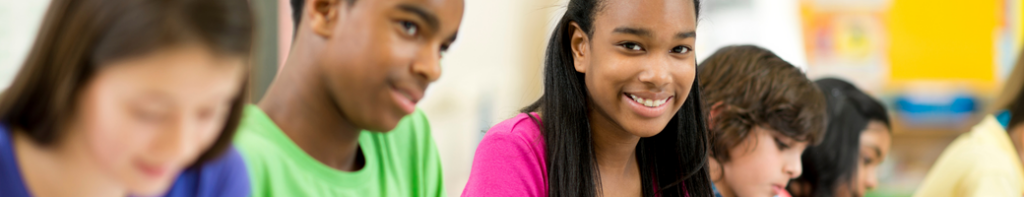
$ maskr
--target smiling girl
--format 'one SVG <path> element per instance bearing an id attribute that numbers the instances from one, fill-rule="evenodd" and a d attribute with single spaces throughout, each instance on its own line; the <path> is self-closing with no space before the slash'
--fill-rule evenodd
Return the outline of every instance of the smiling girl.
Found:
<path id="1" fill-rule="evenodd" d="M 545 65 L 544 94 L 538 101 L 524 109 L 522 113 L 491 128 L 477 148 L 470 177 L 462 196 L 711 196 L 707 166 L 708 139 L 696 73 L 696 58 L 693 51 L 699 2 L 690 0 L 651 0 L 640 3 L 626 0 L 570 0 L 567 11 L 549 40 Z"/>

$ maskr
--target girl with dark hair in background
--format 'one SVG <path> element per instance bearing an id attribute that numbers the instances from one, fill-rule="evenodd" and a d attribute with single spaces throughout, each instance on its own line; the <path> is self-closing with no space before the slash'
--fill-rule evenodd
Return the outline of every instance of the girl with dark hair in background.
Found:
<path id="1" fill-rule="evenodd" d="M 241 0 L 53 0 L 50 5 L 31 52 L 12 85 L 0 99 L 0 197 L 41 196 L 249 196 L 249 182 L 241 156 L 229 145 L 241 116 L 245 92 L 246 64 L 250 51 L 252 19 L 247 1 Z"/>
<path id="2" fill-rule="evenodd" d="M 706 59 L 698 68 L 701 89 L 705 91 L 705 99 L 710 106 L 709 125 L 713 138 L 710 160 L 710 171 L 717 196 L 733 197 L 788 196 L 785 188 L 790 179 L 800 176 L 802 168 L 800 155 L 806 147 L 819 141 L 819 137 L 825 130 L 825 100 L 817 87 L 797 68 L 765 49 L 749 45 L 723 47 Z"/>
<path id="3" fill-rule="evenodd" d="M 820 145 L 808 147 L 802 155 L 803 169 L 803 174 L 792 182 L 787 189 L 796 197 L 832 197 L 863 196 L 866 191 L 875 187 L 878 183 L 876 174 L 877 168 L 889 152 L 891 144 L 890 120 L 886 109 L 881 103 L 858 89 L 853 85 L 843 80 L 831 78 L 817 80 L 816 83 L 825 96 L 828 104 L 828 116 L 829 122 L 826 133 Z"/>
<path id="4" fill-rule="evenodd" d="M 708 138 L 696 72 L 696 58 L 693 51 L 699 6 L 699 1 L 683 0 L 653 0 L 640 3 L 624 0 L 570 0 L 567 10 L 549 40 L 546 57 L 543 96 L 517 116 L 496 125 L 489 130 L 477 149 L 471 174 L 462 196 L 711 196 L 711 189 L 707 166 Z"/>

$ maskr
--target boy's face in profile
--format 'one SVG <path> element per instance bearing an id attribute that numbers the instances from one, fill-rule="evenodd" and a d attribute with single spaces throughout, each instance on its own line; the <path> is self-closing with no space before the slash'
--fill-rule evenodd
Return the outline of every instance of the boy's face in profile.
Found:
<path id="1" fill-rule="evenodd" d="M 441 73 L 439 62 L 442 55 L 455 38 L 461 21 L 464 4 L 463 0 L 357 0 L 353 5 L 343 0 L 312 0 L 315 14 L 309 22 L 318 39 L 322 39 L 324 45 L 317 57 L 318 77 L 327 87 L 329 99 L 333 100 L 344 117 L 357 127 L 374 131 L 388 131 L 394 128 L 401 118 L 415 111 L 415 104 L 422 98 L 429 83 L 437 80 Z"/>

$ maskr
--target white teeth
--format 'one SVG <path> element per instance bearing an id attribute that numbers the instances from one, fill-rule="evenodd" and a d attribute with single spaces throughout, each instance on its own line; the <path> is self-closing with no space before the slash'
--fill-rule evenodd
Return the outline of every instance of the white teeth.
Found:
<path id="1" fill-rule="evenodd" d="M 666 103 L 668 99 L 669 98 L 658 100 L 646 99 L 630 94 L 629 96 L 636 102 L 648 107 L 657 107 L 662 105 Z"/>

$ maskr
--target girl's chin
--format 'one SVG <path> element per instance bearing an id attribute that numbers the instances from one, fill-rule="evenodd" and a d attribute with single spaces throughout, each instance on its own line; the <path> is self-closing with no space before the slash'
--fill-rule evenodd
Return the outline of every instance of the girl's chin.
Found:
<path id="1" fill-rule="evenodd" d="M 164 178 L 162 177 L 158 180 L 151 179 L 149 180 L 135 180 L 127 182 L 128 190 L 131 195 L 129 196 L 163 196 L 170 189 L 177 178 L 177 176 L 171 176 L 168 178 Z"/>
<path id="2" fill-rule="evenodd" d="M 660 133 L 663 129 L 664 128 L 642 128 L 640 129 L 628 130 L 627 132 L 639 137 L 651 137 L 656 135 Z"/>

